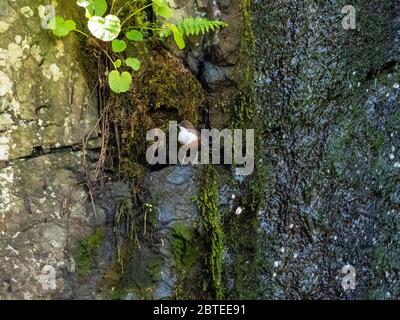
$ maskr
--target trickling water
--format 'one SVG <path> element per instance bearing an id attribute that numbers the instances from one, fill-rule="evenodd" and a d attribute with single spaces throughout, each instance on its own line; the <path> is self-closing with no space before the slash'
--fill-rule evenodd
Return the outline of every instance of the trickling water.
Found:
<path id="1" fill-rule="evenodd" d="M 259 0 L 253 6 L 255 33 L 257 40 L 257 87 L 258 103 L 263 115 L 265 132 L 264 157 L 272 169 L 267 188 L 265 210 L 262 214 L 264 266 L 265 273 L 261 275 L 265 298 L 392 298 L 400 296 L 400 170 L 395 163 L 400 161 L 400 92 L 397 85 L 400 81 L 398 63 L 400 55 L 398 49 L 400 6 L 398 2 L 373 0 L 353 1 L 357 11 L 356 30 L 344 30 L 341 23 L 343 16 L 340 12 L 346 1 Z M 343 275 L 341 271 L 346 264 L 354 265 L 356 273 L 356 289 L 344 291 L 341 285 Z"/>

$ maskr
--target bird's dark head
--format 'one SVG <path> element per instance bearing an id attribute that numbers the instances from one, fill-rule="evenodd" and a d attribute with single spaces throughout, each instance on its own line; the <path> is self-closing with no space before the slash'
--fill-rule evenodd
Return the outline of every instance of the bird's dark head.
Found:
<path id="1" fill-rule="evenodd" d="M 179 127 L 182 127 L 187 129 L 191 129 L 195 130 L 195 128 L 191 122 L 186 120 L 183 120 L 179 125 Z"/>

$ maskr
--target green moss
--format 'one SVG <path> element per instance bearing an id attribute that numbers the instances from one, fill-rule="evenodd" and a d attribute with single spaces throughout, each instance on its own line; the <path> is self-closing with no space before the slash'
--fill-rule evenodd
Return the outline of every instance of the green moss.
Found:
<path id="1" fill-rule="evenodd" d="M 256 167 L 255 172 L 248 184 L 249 196 L 245 199 L 244 203 L 246 207 L 250 208 L 253 213 L 256 213 L 264 207 L 265 203 L 265 196 L 269 181 L 270 181 L 271 169 L 267 163 L 263 162 L 259 162 Z"/>
<path id="2" fill-rule="evenodd" d="M 241 0 L 241 10 L 243 25 L 241 43 L 241 59 L 238 89 L 233 102 L 230 123 L 230 128 L 255 129 L 255 141 L 254 145 L 255 169 L 253 174 L 247 178 L 241 188 L 245 196 L 237 200 L 247 214 L 238 216 L 230 215 L 225 222 L 225 243 L 226 249 L 232 256 L 235 262 L 231 265 L 224 266 L 223 281 L 234 280 L 234 288 L 227 293 L 230 297 L 238 299 L 257 299 L 260 295 L 260 285 L 259 276 L 262 272 L 263 265 L 260 238 L 256 232 L 259 228 L 258 211 L 262 209 L 265 203 L 265 196 L 270 174 L 269 164 L 262 158 L 263 150 L 264 130 L 262 116 L 257 110 L 257 104 L 255 86 L 255 38 L 251 10 L 251 0 Z"/>
<path id="3" fill-rule="evenodd" d="M 179 116 L 190 121 L 195 124 L 198 122 L 198 118 L 199 108 L 204 98 L 202 86 L 189 70 L 185 69 L 180 61 L 175 57 L 168 53 L 161 51 L 161 54 L 155 54 L 151 60 L 151 64 L 142 77 L 143 85 L 140 92 L 143 96 L 149 98 L 150 107 L 156 110 L 161 108 L 169 110 L 176 110 Z"/>
<path id="4" fill-rule="evenodd" d="M 394 19 L 396 10 L 396 0 L 390 0 L 378 2 L 371 0 L 353 0 L 352 5 L 356 8 L 357 14 L 357 32 L 353 32 L 349 38 L 346 48 L 346 52 L 349 66 L 351 66 L 351 72 L 356 71 L 360 81 L 365 77 L 366 72 L 377 71 L 380 69 L 383 61 L 387 61 L 388 57 L 387 43 L 391 41 L 390 39 L 391 21 Z M 347 5 L 346 1 L 342 0 L 343 5 Z M 356 55 L 357 59 L 353 59 Z M 368 64 L 368 68 L 364 67 Z"/>
<path id="5" fill-rule="evenodd" d="M 254 56 L 255 50 L 256 38 L 254 34 L 253 23 L 251 12 L 251 0 L 242 0 L 241 5 L 241 11 L 243 19 L 243 24 L 244 28 L 242 34 L 241 47 L 242 55 L 247 62 L 246 69 L 247 72 L 244 73 L 244 78 L 245 76 L 244 82 L 248 82 L 253 81 L 254 69 Z M 247 61 L 245 58 L 248 58 Z"/>
<path id="6" fill-rule="evenodd" d="M 180 223 L 175 223 L 172 229 L 172 241 L 171 239 L 172 248 L 178 272 L 184 275 L 189 272 L 199 253 L 195 234 L 196 230 L 192 227 L 184 225 Z"/>
<path id="7" fill-rule="evenodd" d="M 255 38 L 250 10 L 250 0 L 242 0 L 241 7 L 243 26 L 240 49 L 241 53 L 241 60 L 238 66 L 236 77 L 239 84 L 237 92 L 232 105 L 233 111 L 231 114 L 230 126 L 233 128 L 252 128 L 257 120 L 256 117 L 256 94 L 254 86 L 255 48 Z"/>
<path id="8" fill-rule="evenodd" d="M 137 237 L 136 224 L 134 214 L 133 206 L 131 198 L 126 198 L 122 197 L 122 198 L 117 199 L 117 205 L 116 214 L 114 220 L 115 229 L 114 230 L 116 242 L 117 250 L 117 259 L 121 269 L 121 273 L 124 273 L 124 265 L 128 262 L 135 247 L 139 242 Z M 129 255 L 125 252 L 123 251 L 128 251 Z M 126 250 L 127 248 L 130 250 Z"/>
<path id="9" fill-rule="evenodd" d="M 109 298 L 112 300 L 120 300 L 124 299 L 127 293 L 127 291 L 125 289 L 121 288 L 114 288 L 110 290 L 109 291 Z"/>
<path id="10" fill-rule="evenodd" d="M 163 260 L 160 256 L 155 256 L 153 251 L 147 251 L 145 246 L 140 250 L 136 249 L 140 247 L 138 237 L 137 230 L 146 230 L 142 226 L 146 225 L 149 234 L 154 222 L 152 222 L 155 218 L 155 213 L 152 205 L 147 203 L 144 205 L 145 209 L 143 216 L 144 219 L 139 221 L 134 209 L 131 197 L 122 197 L 117 200 L 117 207 L 115 219 L 115 235 L 116 239 L 117 253 L 109 268 L 107 269 L 103 278 L 103 287 L 107 288 L 108 292 L 108 296 L 112 299 L 119 299 L 123 298 L 129 293 L 133 293 L 140 299 L 151 299 L 154 291 L 155 283 L 161 280 L 161 272 L 163 265 Z M 140 238 L 144 241 L 146 239 Z"/>
<path id="11" fill-rule="evenodd" d="M 400 246 L 397 230 L 399 230 L 400 225 L 400 221 L 395 214 L 385 214 L 378 217 L 379 221 L 379 224 L 385 226 L 391 226 L 383 232 L 378 243 L 373 251 L 371 261 L 370 272 L 371 270 L 368 286 L 368 290 L 366 298 L 371 299 L 388 299 L 387 293 L 389 292 L 393 298 L 400 295 L 400 288 L 393 286 L 393 276 L 399 274 L 400 270 Z"/>
<path id="12" fill-rule="evenodd" d="M 102 287 L 107 288 L 109 297 L 112 299 L 120 299 L 126 296 L 128 292 L 137 292 L 131 288 L 131 286 L 125 284 L 127 274 L 131 273 L 131 263 L 136 252 L 136 249 L 139 245 L 139 243 L 136 230 L 137 228 L 132 200 L 129 196 L 116 198 L 116 211 L 114 219 L 114 234 L 115 238 L 116 254 L 113 258 L 113 260 L 105 271 L 103 277 Z"/>
<path id="13" fill-rule="evenodd" d="M 261 115 L 257 112 L 256 101 L 256 93 L 254 85 L 255 63 L 255 38 L 251 10 L 251 2 L 248 0 L 242 0 L 241 5 L 241 10 L 243 22 L 243 26 L 241 44 L 241 53 L 243 69 L 241 69 L 240 84 L 232 107 L 233 109 L 230 124 L 230 128 L 255 129 L 255 141 L 254 145 L 255 169 L 253 175 L 246 181 L 245 188 L 246 198 L 241 202 L 244 206 L 256 213 L 265 204 L 265 189 L 268 185 L 269 169 L 268 164 L 262 160 L 263 140 L 264 132 L 262 119 Z"/>
<path id="14" fill-rule="evenodd" d="M 160 281 L 161 279 L 161 271 L 163 264 L 163 263 L 162 259 L 158 258 L 153 258 L 147 263 L 146 270 L 147 274 L 150 279 L 154 282 Z"/>
<path id="15" fill-rule="evenodd" d="M 136 276 L 139 272 L 132 267 L 132 262 L 135 256 L 136 246 L 130 239 L 126 239 L 118 243 L 117 256 L 113 260 L 111 264 L 104 273 L 102 287 L 108 288 L 108 295 L 110 299 L 117 300 L 125 297 L 128 292 L 133 292 L 142 297 L 140 289 L 136 284 L 131 282 L 129 277 L 132 274 Z M 140 267 L 145 270 L 144 266 Z"/>
<path id="16" fill-rule="evenodd" d="M 390 255 L 389 255 L 385 246 L 381 244 L 381 245 L 377 246 L 373 253 L 371 268 L 372 274 L 368 289 L 367 298 L 375 300 L 385 299 L 386 292 L 385 288 L 382 284 L 382 279 L 386 279 L 385 273 L 393 269 L 391 265 Z"/>
<path id="17" fill-rule="evenodd" d="M 136 179 L 144 177 L 145 175 L 148 171 L 144 166 L 126 157 L 122 157 L 120 162 L 120 166 L 119 175 L 122 181 L 126 181 L 128 182 L 135 181 Z"/>
<path id="18" fill-rule="evenodd" d="M 115 261 L 105 274 L 103 287 L 104 286 L 108 288 L 108 296 L 112 299 L 118 300 L 124 298 L 128 293 L 132 293 L 140 299 L 152 299 L 155 285 L 155 283 L 161 280 L 161 272 L 163 265 L 163 260 L 149 253 L 144 254 L 144 258 L 141 254 L 137 255 L 132 249 L 132 245 L 125 243 L 123 247 L 122 253 L 124 256 L 124 261 L 130 261 L 124 264 L 124 273 L 121 272 L 122 268 L 119 262 Z"/>
<path id="19" fill-rule="evenodd" d="M 105 236 L 105 232 L 102 228 L 98 228 L 90 235 L 87 238 L 80 241 L 79 248 L 76 259 L 77 267 L 77 271 L 79 275 L 85 277 L 89 275 L 92 271 L 96 264 L 95 264 L 97 252 L 104 240 Z"/>
<path id="20" fill-rule="evenodd" d="M 155 284 L 161 279 L 161 270 L 163 266 L 163 260 L 159 257 L 154 255 L 154 251 L 146 251 L 146 246 L 140 250 L 136 248 L 140 248 L 137 230 L 143 230 L 141 226 L 146 224 L 148 230 L 151 225 L 155 215 L 152 204 L 144 204 L 145 210 L 143 216 L 143 220 L 137 221 L 131 197 L 122 197 L 117 200 L 117 206 L 114 224 L 117 252 L 116 256 L 110 266 L 106 271 L 103 278 L 104 282 L 103 286 L 108 288 L 108 294 L 111 299 L 120 299 L 124 297 L 129 293 L 134 293 L 139 299 L 151 299 Z"/>
<path id="21" fill-rule="evenodd" d="M 143 176 L 146 172 L 146 151 L 148 144 L 145 136 L 150 129 L 159 128 L 167 133 L 169 121 L 179 121 L 185 119 L 196 125 L 198 121 L 199 109 L 204 99 L 204 93 L 200 83 L 191 72 L 184 67 L 182 61 L 162 48 L 156 48 L 152 50 L 149 43 L 149 52 L 139 57 L 142 64 L 141 70 L 137 72 L 131 90 L 126 95 L 112 96 L 107 103 L 110 107 L 109 117 L 110 123 L 114 128 L 110 131 L 110 154 L 115 160 L 112 165 L 119 164 L 114 168 L 120 179 L 130 182 Z"/>
<path id="22" fill-rule="evenodd" d="M 227 234 L 226 245 L 230 253 L 234 258 L 235 263 L 224 270 L 224 278 L 234 279 L 234 287 L 229 293 L 229 297 L 233 299 L 260 299 L 262 289 L 266 289 L 260 287 L 261 282 L 260 277 L 265 267 L 261 249 L 265 246 L 258 235 L 259 223 L 258 219 L 254 216 L 247 217 L 243 215 L 239 217 L 235 216 L 227 224 L 229 228 L 226 233 Z"/>
<path id="23" fill-rule="evenodd" d="M 219 193 L 218 174 L 214 167 L 210 165 L 203 170 L 202 177 L 202 187 L 198 195 L 196 200 L 198 208 L 203 220 L 204 228 L 206 232 L 206 237 L 210 252 L 207 258 L 207 263 L 209 268 L 209 272 L 211 276 L 211 284 L 213 288 L 215 299 L 222 299 L 224 296 L 224 292 L 222 284 L 222 268 L 224 244 L 224 235 L 222 219 L 219 209 Z"/>

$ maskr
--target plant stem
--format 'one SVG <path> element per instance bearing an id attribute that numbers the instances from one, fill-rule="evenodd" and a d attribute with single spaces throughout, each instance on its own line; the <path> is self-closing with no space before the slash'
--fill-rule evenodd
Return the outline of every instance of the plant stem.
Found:
<path id="1" fill-rule="evenodd" d="M 74 29 L 73 31 L 75 31 L 87 37 L 88 38 L 90 38 L 90 36 L 84 32 L 78 29 Z"/>
<path id="2" fill-rule="evenodd" d="M 115 0 L 112 0 L 112 5 L 110 11 L 110 15 L 112 13 L 114 8 L 115 2 Z"/>
<path id="3" fill-rule="evenodd" d="M 141 26 L 130 26 L 132 27 L 128 27 L 122 30 L 138 29 L 143 29 L 155 31 L 161 31 L 165 29 L 160 28 L 156 28 Z"/>
<path id="4" fill-rule="evenodd" d="M 117 16 L 119 16 L 124 7 L 122 6 L 118 11 L 116 15 Z"/>
<path id="5" fill-rule="evenodd" d="M 124 8 L 128 5 L 132 5 L 132 3 L 127 1 L 124 1 L 126 2 L 122 5 L 121 6 L 119 10 L 117 12 L 116 16 L 120 16 L 121 11 L 125 9 Z"/>
<path id="6" fill-rule="evenodd" d="M 115 70 L 117 70 L 117 68 L 113 60 L 109 55 L 107 52 L 108 51 L 102 50 L 111 62 L 112 63 Z"/>
<path id="7" fill-rule="evenodd" d="M 137 10 L 130 15 L 129 15 L 127 19 L 122 22 L 121 26 L 122 26 L 135 15 L 140 12 L 144 10 L 150 6 L 152 6 L 152 3 L 149 4 Z"/>

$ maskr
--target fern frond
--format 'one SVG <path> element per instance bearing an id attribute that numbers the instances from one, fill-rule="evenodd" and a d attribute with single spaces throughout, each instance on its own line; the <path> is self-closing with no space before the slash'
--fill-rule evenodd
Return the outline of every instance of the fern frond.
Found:
<path id="1" fill-rule="evenodd" d="M 193 17 L 189 17 L 184 19 L 176 25 L 168 22 L 164 22 L 162 29 L 159 35 L 161 39 L 165 39 L 171 35 L 173 35 L 176 43 L 179 48 L 182 49 L 185 47 L 185 42 L 183 36 L 186 35 L 186 36 L 197 35 L 200 33 L 206 34 L 205 33 L 211 30 L 214 31 L 217 29 L 223 28 L 228 26 L 228 24 L 224 22 L 220 21 L 214 21 L 203 18 L 198 17 L 194 18 Z"/>
<path id="2" fill-rule="evenodd" d="M 197 34 L 202 33 L 204 34 L 210 30 L 214 31 L 217 29 L 223 28 L 228 26 L 228 24 L 224 22 L 220 21 L 216 21 L 206 19 L 208 18 L 195 17 L 197 18 L 189 17 L 184 19 L 179 23 L 177 25 L 178 29 L 183 33 L 181 34 L 185 34 L 189 36 L 194 35 L 199 35 Z"/>

